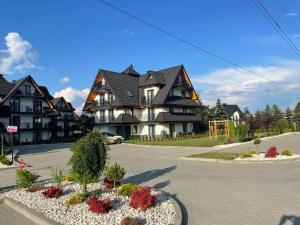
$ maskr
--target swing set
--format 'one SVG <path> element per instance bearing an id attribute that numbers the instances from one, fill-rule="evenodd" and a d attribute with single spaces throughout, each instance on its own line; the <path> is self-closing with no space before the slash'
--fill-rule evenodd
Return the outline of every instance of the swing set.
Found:
<path id="1" fill-rule="evenodd" d="M 209 138 L 212 139 L 212 138 L 217 139 L 219 135 L 226 135 L 226 138 L 227 140 L 231 138 L 230 136 L 229 127 L 229 121 L 227 120 L 211 120 L 213 121 L 209 121 Z"/>

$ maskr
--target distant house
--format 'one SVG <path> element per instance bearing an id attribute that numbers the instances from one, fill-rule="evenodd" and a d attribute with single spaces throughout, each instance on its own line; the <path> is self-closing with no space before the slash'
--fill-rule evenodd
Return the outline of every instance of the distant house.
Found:
<path id="1" fill-rule="evenodd" d="M 151 137 L 168 135 L 172 137 L 180 133 L 184 133 L 193 132 L 193 123 L 201 120 L 193 114 L 193 110 L 200 105 L 200 101 L 195 91 L 183 65 L 177 66 L 156 71 L 149 70 L 146 74 L 140 74 L 130 66 L 122 72 L 116 72 L 99 69 L 86 102 L 83 111 L 94 118 L 94 127 L 97 127 L 101 131 L 121 135 L 127 138 L 132 135 L 141 135 Z"/>
<path id="2" fill-rule="evenodd" d="M 223 103 L 225 104 L 222 105 L 227 115 L 227 119 L 232 120 L 234 122 L 234 126 L 238 126 L 240 121 L 242 121 L 244 118 L 243 112 L 240 110 L 239 106 L 235 104 L 231 105 Z"/>

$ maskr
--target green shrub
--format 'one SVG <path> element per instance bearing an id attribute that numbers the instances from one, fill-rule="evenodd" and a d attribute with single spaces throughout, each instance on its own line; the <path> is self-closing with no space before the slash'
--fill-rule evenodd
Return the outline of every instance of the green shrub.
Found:
<path id="1" fill-rule="evenodd" d="M 32 173 L 29 171 L 25 169 L 16 169 L 16 183 L 17 187 L 21 188 L 25 188 L 29 187 L 38 179 L 39 175 Z"/>
<path id="2" fill-rule="evenodd" d="M 283 149 L 281 153 L 281 155 L 290 156 L 292 156 L 292 151 L 289 149 Z"/>
<path id="3" fill-rule="evenodd" d="M 58 188 L 62 188 L 62 183 L 64 179 L 63 173 L 61 169 L 55 168 L 57 169 L 52 170 L 52 177 L 54 181 L 54 182 Z"/>
<path id="4" fill-rule="evenodd" d="M 114 187 L 115 189 L 115 185 L 116 181 L 118 181 L 124 177 L 125 173 L 126 173 L 124 168 L 119 165 L 118 163 L 114 163 L 114 164 L 106 169 L 105 174 L 106 178 L 110 181 L 113 181 L 114 183 Z"/>
<path id="5" fill-rule="evenodd" d="M 4 155 L 0 155 L 0 162 L 3 164 L 8 166 L 12 164 L 12 162 Z"/>
<path id="6" fill-rule="evenodd" d="M 242 123 L 240 124 L 239 125 L 237 129 L 238 131 L 238 139 L 240 142 L 244 142 L 248 140 L 249 125 L 247 124 Z"/>
<path id="7" fill-rule="evenodd" d="M 64 204 L 68 206 L 70 206 L 82 203 L 84 200 L 83 196 L 80 194 L 76 194 L 72 195 L 66 200 Z"/>
<path id="8" fill-rule="evenodd" d="M 139 188 L 139 186 L 135 184 L 133 184 L 127 183 L 129 184 L 124 184 L 120 186 L 117 190 L 117 193 L 118 195 L 130 197 L 132 193 L 132 191 L 133 191 Z"/>
<path id="9" fill-rule="evenodd" d="M 88 191 L 87 190 L 87 184 L 98 181 L 105 167 L 107 158 L 107 152 L 108 148 L 105 144 L 105 139 L 98 130 L 94 129 L 93 131 L 89 133 L 85 136 L 80 139 L 73 145 L 72 150 L 73 153 L 69 163 L 72 173 L 74 176 L 75 181 L 82 185 L 84 192 Z"/>
<path id="10" fill-rule="evenodd" d="M 252 154 L 248 152 L 243 152 L 245 153 L 240 154 L 240 158 L 251 158 L 252 156 Z"/>
<path id="11" fill-rule="evenodd" d="M 255 154 L 259 154 L 258 150 L 254 149 L 252 149 L 247 152 L 252 155 Z"/>

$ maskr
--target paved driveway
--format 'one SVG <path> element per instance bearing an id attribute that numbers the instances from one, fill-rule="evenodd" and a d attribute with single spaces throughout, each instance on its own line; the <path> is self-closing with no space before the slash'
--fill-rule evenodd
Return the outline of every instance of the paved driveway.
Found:
<path id="1" fill-rule="evenodd" d="M 235 164 L 229 164 L 179 160 L 181 156 L 212 150 L 211 148 L 168 148 L 135 146 L 134 145 L 112 145 L 110 153 L 111 163 L 117 161 L 125 167 L 127 172 L 125 182 L 135 182 L 161 189 L 175 195 L 182 205 L 188 225 L 233 225 L 237 224 L 254 225 L 300 225 L 300 197 L 299 193 L 300 181 L 300 161 L 264 164 L 264 163 L 255 164 L 251 163 Z M 70 156 L 69 146 L 48 146 L 27 147 L 27 151 L 21 157 L 46 178 L 50 176 L 52 166 L 62 167 L 66 170 L 65 164 Z M 269 144 L 282 147 L 289 147 L 299 154 L 300 134 L 292 134 L 263 142 L 261 148 L 268 148 Z M 0 171 L 1 180 L 0 187 L 5 183 L 13 184 L 12 171 Z M 247 144 L 235 147 L 225 151 L 239 151 L 246 150 L 251 147 Z M 2 183 L 3 173 L 7 173 L 6 182 Z"/>

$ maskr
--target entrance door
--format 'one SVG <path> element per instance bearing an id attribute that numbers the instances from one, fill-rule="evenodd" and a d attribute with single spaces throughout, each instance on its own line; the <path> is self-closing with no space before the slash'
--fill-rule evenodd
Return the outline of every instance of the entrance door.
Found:
<path id="1" fill-rule="evenodd" d="M 124 134 L 125 139 L 129 139 L 129 138 L 131 135 L 131 126 L 125 126 L 125 136 Z"/>
<path id="2" fill-rule="evenodd" d="M 156 137 L 155 136 L 155 125 L 149 125 L 148 128 L 148 133 L 150 138 Z"/>
<path id="3" fill-rule="evenodd" d="M 174 136 L 175 128 L 174 124 L 169 124 L 169 129 L 170 137 L 173 138 Z"/>

